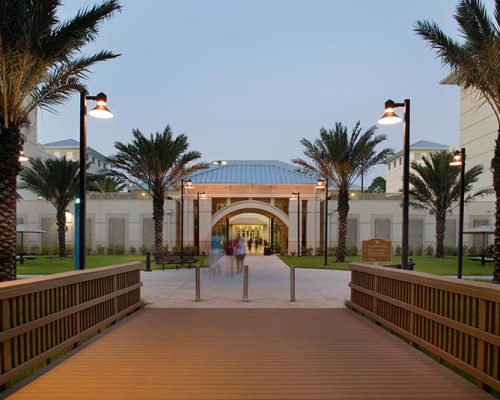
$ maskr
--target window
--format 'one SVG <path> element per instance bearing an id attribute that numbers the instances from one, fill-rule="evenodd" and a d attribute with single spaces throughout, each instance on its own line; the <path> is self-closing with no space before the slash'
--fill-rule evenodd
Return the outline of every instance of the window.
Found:
<path id="1" fill-rule="evenodd" d="M 394 160 L 393 165 L 394 169 L 396 166 L 396 160 Z"/>
<path id="2" fill-rule="evenodd" d="M 388 165 L 388 169 L 390 172 L 391 167 L 390 162 Z"/>
<path id="3" fill-rule="evenodd" d="M 402 158 L 399 158 L 399 165 L 402 165 Z"/>
<path id="4" fill-rule="evenodd" d="M 101 161 L 99 160 L 97 160 L 97 164 L 99 168 L 100 167 Z"/>
<path id="5" fill-rule="evenodd" d="M 94 156 L 92 156 L 92 164 L 95 164 L 96 162 L 96 160 Z"/>

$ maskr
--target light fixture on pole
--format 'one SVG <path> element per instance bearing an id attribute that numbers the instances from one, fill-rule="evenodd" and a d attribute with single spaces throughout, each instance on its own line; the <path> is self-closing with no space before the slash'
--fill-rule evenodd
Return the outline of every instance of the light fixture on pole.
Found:
<path id="1" fill-rule="evenodd" d="M 89 96 L 85 90 L 80 93 L 80 138 L 79 161 L 79 219 L 78 240 L 74 241 L 78 243 L 78 253 L 76 269 L 82 270 L 85 269 L 86 241 L 86 180 L 87 158 L 87 101 L 94 101 L 98 104 L 88 114 L 96 118 L 107 119 L 112 118 L 113 114 L 107 107 L 107 96 L 103 92 L 99 93 L 95 96 Z"/>
<path id="2" fill-rule="evenodd" d="M 459 211 L 459 231 L 458 240 L 457 263 L 457 278 L 460 279 L 462 278 L 463 249 L 463 237 L 464 215 L 464 200 L 465 184 L 464 180 L 465 174 L 465 169 L 466 153 L 465 148 L 461 148 L 461 151 L 457 150 L 454 152 L 452 161 L 450 163 L 451 166 L 460 166 L 460 188 Z"/>
<path id="3" fill-rule="evenodd" d="M 199 237 L 200 219 L 200 199 L 202 200 L 206 199 L 206 194 L 203 190 L 203 192 L 197 192 L 197 210 L 195 232 L 195 244 L 197 251 L 197 255 L 201 254 L 200 253 Z"/>
<path id="4" fill-rule="evenodd" d="M 385 103 L 385 111 L 383 116 L 378 121 L 379 124 L 388 125 L 399 123 L 402 119 L 393 111 L 397 108 L 403 108 L 404 112 L 403 143 L 403 196 L 402 219 L 402 250 L 401 254 L 402 260 L 402 269 L 409 269 L 408 258 L 409 230 L 409 181 L 410 161 L 409 157 L 410 153 L 410 99 L 405 99 L 403 103 L 396 103 L 392 100 L 387 100 Z"/>
<path id="5" fill-rule="evenodd" d="M 297 256 L 300 257 L 300 192 L 293 192 L 292 195 L 292 199 L 296 199 L 297 201 Z"/>
<path id="6" fill-rule="evenodd" d="M 325 189 L 325 197 L 324 218 L 324 266 L 328 266 L 328 196 L 328 179 L 325 178 L 324 180 L 320 180 L 317 182 L 316 189 Z"/>
<path id="7" fill-rule="evenodd" d="M 28 157 L 25 155 L 23 150 L 21 150 L 19 154 L 18 160 L 20 161 L 18 162 L 25 162 L 29 161 L 29 157 Z"/>
<path id="8" fill-rule="evenodd" d="M 185 189 L 193 189 L 194 187 L 193 183 L 192 183 L 191 179 L 181 179 L 181 213 L 180 220 L 181 224 L 180 235 L 180 253 L 181 265 L 183 261 L 184 245 L 184 193 Z"/>
<path id="9" fill-rule="evenodd" d="M 219 167 L 221 166 L 229 164 L 227 160 L 215 160 L 211 162 L 213 163 L 211 164 L 218 165 Z"/>

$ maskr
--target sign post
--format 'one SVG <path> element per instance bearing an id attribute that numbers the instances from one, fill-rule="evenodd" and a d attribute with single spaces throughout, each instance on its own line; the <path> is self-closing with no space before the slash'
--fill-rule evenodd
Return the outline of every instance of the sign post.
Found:
<path id="1" fill-rule="evenodd" d="M 362 262 L 370 262 L 391 261 L 392 255 L 392 242 L 381 238 L 373 238 L 366 241 L 362 241 Z"/>

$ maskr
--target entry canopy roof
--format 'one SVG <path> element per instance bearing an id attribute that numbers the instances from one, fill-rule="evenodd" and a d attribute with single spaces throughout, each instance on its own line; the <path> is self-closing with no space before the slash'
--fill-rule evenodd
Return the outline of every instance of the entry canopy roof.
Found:
<path id="1" fill-rule="evenodd" d="M 228 184 L 230 183 L 239 184 L 314 184 L 318 181 L 315 176 L 310 175 L 300 172 L 298 167 L 278 160 L 228 160 L 226 165 L 217 165 L 211 164 L 209 168 L 192 174 L 189 178 L 195 183 Z"/>

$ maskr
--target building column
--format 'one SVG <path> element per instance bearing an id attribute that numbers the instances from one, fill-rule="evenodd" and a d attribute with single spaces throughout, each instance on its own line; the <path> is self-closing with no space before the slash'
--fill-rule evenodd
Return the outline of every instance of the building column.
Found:
<path id="1" fill-rule="evenodd" d="M 199 219 L 199 232 L 200 250 L 199 248 L 200 254 L 209 254 L 210 246 L 210 241 L 212 234 L 212 198 L 207 198 L 200 201 L 199 208 L 200 212 Z"/>

